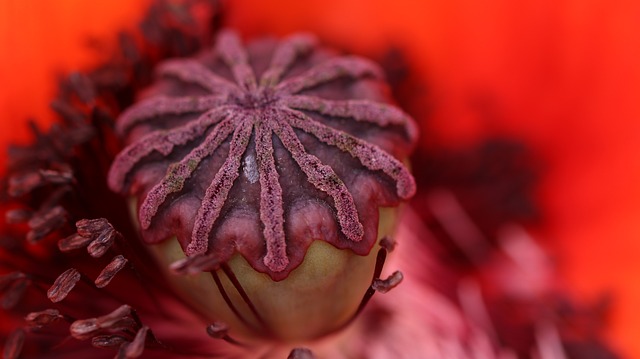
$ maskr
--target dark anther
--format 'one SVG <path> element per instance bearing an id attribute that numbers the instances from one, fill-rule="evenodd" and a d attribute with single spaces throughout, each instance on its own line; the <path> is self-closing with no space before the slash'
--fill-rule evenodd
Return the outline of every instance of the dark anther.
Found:
<path id="1" fill-rule="evenodd" d="M 95 238 L 101 233 L 109 230 L 113 230 L 113 228 L 105 218 L 100 218 L 96 219 L 83 219 L 76 222 L 77 233 L 84 237 L 90 237 Z"/>
<path id="2" fill-rule="evenodd" d="M 13 272 L 0 277 L 0 292 L 3 296 L 1 305 L 3 309 L 8 309 L 12 308 L 22 299 L 27 288 L 30 285 L 31 281 L 24 273 L 18 272 Z"/>
<path id="3" fill-rule="evenodd" d="M 81 238 L 72 236 L 60 241 L 58 245 L 63 251 L 62 247 L 69 250 L 79 248 L 88 242 L 87 251 L 93 257 L 98 258 L 105 254 L 108 249 L 112 246 L 115 240 L 121 236 L 119 232 L 115 230 L 111 224 L 104 218 L 97 219 L 83 219 L 77 222 L 76 223 L 77 233 Z M 81 240 L 86 237 L 87 241 Z"/>
<path id="4" fill-rule="evenodd" d="M 108 330 L 112 332 L 120 330 L 136 330 L 138 326 L 137 322 L 131 318 L 132 308 L 127 305 L 122 305 L 112 312 L 101 317 L 77 320 L 72 323 L 70 327 L 70 332 L 73 337 L 77 339 L 82 340 L 90 338 L 97 334 L 102 330 Z"/>
<path id="5" fill-rule="evenodd" d="M 29 242 L 35 242 L 43 238 L 55 230 L 63 226 L 67 220 L 67 213 L 62 206 L 56 206 L 44 212 L 39 212 L 33 215 L 33 217 L 29 220 L 28 225 L 31 228 L 26 237 Z"/>
<path id="6" fill-rule="evenodd" d="M 91 338 L 100 328 L 97 324 L 96 318 L 91 318 L 89 319 L 77 320 L 71 324 L 70 328 L 70 332 L 73 337 L 80 340 Z"/>
<path id="7" fill-rule="evenodd" d="M 64 169 L 58 170 L 47 169 L 47 170 L 42 169 L 39 171 L 40 175 L 47 183 L 54 184 L 69 184 L 73 183 L 75 179 L 72 170 L 68 168 Z"/>
<path id="8" fill-rule="evenodd" d="M 127 338 L 123 336 L 119 335 L 99 335 L 91 338 L 91 342 L 92 346 L 99 348 L 108 348 L 115 349 L 119 348 L 122 344 L 127 342 Z"/>
<path id="9" fill-rule="evenodd" d="M 10 224 L 23 223 L 29 221 L 32 217 L 34 213 L 33 211 L 26 209 L 14 209 L 6 212 L 5 217 L 7 223 Z"/>
<path id="10" fill-rule="evenodd" d="M 30 192 L 34 189 L 42 185 L 44 181 L 40 173 L 36 171 L 31 171 L 33 172 L 29 172 L 11 176 L 8 182 L 8 194 L 13 197 L 18 197 Z"/>
<path id="11" fill-rule="evenodd" d="M 62 239 L 58 241 L 58 247 L 60 251 L 65 252 L 71 251 L 77 249 L 86 247 L 93 239 L 90 237 L 84 237 L 76 233 L 72 235 Z"/>
<path id="12" fill-rule="evenodd" d="M 67 81 L 70 87 L 76 94 L 80 100 L 86 104 L 92 104 L 94 101 L 96 96 L 95 89 L 93 83 L 89 77 L 82 73 L 74 72 L 68 76 Z"/>
<path id="13" fill-rule="evenodd" d="M 108 249 L 113 245 L 116 235 L 114 230 L 104 232 L 99 235 L 87 246 L 87 250 L 90 255 L 95 258 L 98 258 L 105 254 Z"/>
<path id="14" fill-rule="evenodd" d="M 81 274 L 74 268 L 71 268 L 64 272 L 56 279 L 54 283 L 47 292 L 47 296 L 52 302 L 56 303 L 62 301 L 70 292 L 81 278 Z"/>
<path id="15" fill-rule="evenodd" d="M 24 279 L 26 278 L 26 274 L 25 274 L 21 272 L 11 272 L 11 273 L 0 275 L 0 293 L 5 291 L 14 281 Z"/>
<path id="16" fill-rule="evenodd" d="M 209 336 L 216 339 L 220 339 L 224 340 L 229 343 L 240 346 L 246 346 L 239 342 L 228 335 L 229 328 L 227 324 L 219 321 L 216 321 L 206 327 L 206 331 Z"/>
<path id="17" fill-rule="evenodd" d="M 29 313 L 25 318 L 25 320 L 30 326 L 35 327 L 43 327 L 55 322 L 66 319 L 63 315 L 61 315 L 59 311 L 55 309 L 47 309 L 42 311 Z"/>
<path id="18" fill-rule="evenodd" d="M 55 111 L 62 119 L 71 124 L 80 124 L 84 123 L 85 115 L 77 109 L 71 105 L 60 99 L 56 99 L 50 103 L 51 109 Z"/>
<path id="19" fill-rule="evenodd" d="M 108 285 L 115 276 L 127 263 L 127 259 L 121 255 L 117 255 L 117 256 L 113 258 L 111 262 L 103 269 L 95 281 L 95 285 L 99 288 L 102 288 Z"/>
<path id="20" fill-rule="evenodd" d="M 208 335 L 213 338 L 220 339 L 224 338 L 228 333 L 228 329 L 229 329 L 228 325 L 222 322 L 217 321 L 207 326 L 206 330 Z"/>
<path id="21" fill-rule="evenodd" d="M 400 271 L 396 271 L 386 279 L 375 279 L 371 287 L 376 291 L 382 293 L 386 293 L 400 284 L 403 279 L 403 275 Z"/>
<path id="22" fill-rule="evenodd" d="M 383 248 L 388 252 L 392 252 L 395 248 L 397 244 L 396 240 L 392 237 L 389 236 L 385 236 L 379 241 L 379 245 Z"/>

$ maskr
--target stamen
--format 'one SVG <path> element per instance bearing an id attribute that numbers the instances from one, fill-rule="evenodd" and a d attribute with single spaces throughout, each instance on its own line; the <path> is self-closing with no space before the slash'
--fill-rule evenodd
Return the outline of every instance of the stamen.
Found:
<path id="1" fill-rule="evenodd" d="M 34 214 L 34 211 L 26 209 L 14 209 L 6 212 L 5 215 L 5 219 L 8 224 L 13 224 L 22 223 L 26 222 L 30 220 Z"/>
<path id="2" fill-rule="evenodd" d="M 72 250 L 87 245 L 87 251 L 93 258 L 98 258 L 105 254 L 108 249 L 113 245 L 116 239 L 121 238 L 121 234 L 113 228 L 113 226 L 104 218 L 96 219 L 83 219 L 76 222 L 77 234 L 66 238 L 58 242 L 58 247 L 62 250 Z"/>
<path id="3" fill-rule="evenodd" d="M 87 251 L 89 255 L 95 258 L 98 258 L 103 256 L 113 244 L 117 235 L 117 232 L 107 232 L 101 234 L 87 246 Z"/>
<path id="4" fill-rule="evenodd" d="M 2 309 L 10 309 L 16 306 L 24 296 L 26 290 L 32 282 L 24 273 L 18 272 L 14 272 L 0 277 L 0 291 L 3 295 L 2 302 Z"/>
<path id="5" fill-rule="evenodd" d="M 65 167 L 57 170 L 51 169 L 40 169 L 39 173 L 42 178 L 46 183 L 53 184 L 62 185 L 67 184 L 71 184 L 75 182 L 75 178 L 73 173 L 71 169 L 66 166 Z"/>
<path id="6" fill-rule="evenodd" d="M 57 277 L 54 283 L 47 292 L 47 296 L 52 302 L 56 303 L 62 301 L 68 295 L 78 282 L 81 278 L 81 274 L 74 268 L 70 268 Z"/>
<path id="7" fill-rule="evenodd" d="M 378 292 L 383 293 L 383 294 L 388 292 L 400 284 L 403 279 L 403 275 L 400 271 L 396 271 L 387 278 L 383 280 L 379 278 L 374 280 L 371 286 L 371 288 Z"/>
<path id="8" fill-rule="evenodd" d="M 246 319 L 235 306 L 233 302 L 228 295 L 216 271 L 209 271 L 219 291 L 225 302 L 230 309 L 236 316 L 244 325 L 257 331 L 257 329 L 250 323 Z"/>
<path id="9" fill-rule="evenodd" d="M 47 184 L 53 184 L 60 185 L 73 183 L 75 180 L 73 173 L 69 167 L 70 166 L 60 165 L 61 168 L 44 169 L 40 169 L 12 176 L 9 179 L 9 183 L 8 192 L 11 197 L 19 197 L 32 191 L 37 188 Z"/>
<path id="10" fill-rule="evenodd" d="M 228 325 L 222 322 L 218 321 L 216 321 L 206 327 L 206 331 L 209 336 L 213 338 L 220 339 L 224 338 L 228 333 L 229 328 Z"/>
<path id="11" fill-rule="evenodd" d="M 91 345 L 97 348 L 117 349 L 121 347 L 124 343 L 128 342 L 127 338 L 123 336 L 119 335 L 99 335 L 91 338 Z"/>
<path id="12" fill-rule="evenodd" d="M 95 258 L 101 257 L 118 239 L 122 239 L 122 235 L 104 218 L 96 219 L 83 219 L 76 222 L 77 233 L 58 241 L 58 246 L 60 250 L 64 252 L 86 247 L 89 254 Z M 92 283 L 91 279 L 84 276 L 72 268 L 68 270 L 57 278 L 55 283 L 49 290 L 50 299 L 55 302 L 63 300 L 67 296 L 69 291 L 73 288 L 79 279 L 82 279 L 89 284 Z M 93 283 L 98 288 L 103 288 L 108 285 L 118 272 L 124 268 L 128 261 L 123 255 L 116 255 L 109 264 L 105 266 Z M 64 287 L 65 284 L 68 288 Z"/>
<path id="13" fill-rule="evenodd" d="M 13 150 L 18 156 L 11 159 L 10 173 L 24 174 L 24 169 L 43 168 L 34 170 L 28 175 L 13 178 L 10 193 L 16 196 L 28 195 L 18 201 L 37 210 L 15 210 L 7 215 L 11 223 L 27 222 L 30 230 L 27 239 L 35 242 L 56 231 L 67 222 L 67 210 L 72 218 L 82 212 L 109 213 L 127 222 L 126 213 L 114 213 L 123 204 L 111 199 L 104 203 L 95 200 L 107 195 L 102 187 L 101 174 L 117 144 L 111 136 L 111 120 L 107 113 L 117 113 L 119 106 L 126 103 L 140 84 L 130 83 L 117 83 L 122 76 L 134 78 L 152 62 L 158 61 L 156 55 L 166 56 L 164 45 L 160 48 L 154 47 L 154 56 L 150 57 L 144 54 L 132 64 L 127 63 L 109 73 L 116 75 L 96 85 L 85 75 L 73 74 L 63 83 L 62 97 L 52 106 L 63 118 L 59 124 L 54 124 L 46 135 L 36 132 L 36 143 L 23 150 Z M 20 273 L 0 277 L 0 292 L 6 307 L 19 301 L 27 285 L 33 281 L 35 290 L 47 290 L 47 297 L 54 302 L 61 301 L 72 291 L 87 290 L 76 286 L 79 280 L 91 281 L 75 269 L 92 266 L 85 258 L 52 253 L 48 245 L 33 248 L 19 238 L 12 230 L 0 239 L 0 245 L 6 247 L 1 260 L 3 269 L 32 267 L 29 277 Z M 24 344 L 25 330 L 20 329 L 8 336 L 8 329 L 3 336 L 4 358 L 17 358 L 25 345 L 24 355 L 32 357 L 78 355 L 84 357 L 84 352 L 95 352 L 87 344 L 69 343 L 70 338 L 59 331 L 59 325 L 43 330 L 39 328 L 62 320 L 76 322 L 60 312 L 65 308 L 75 312 L 90 311 L 131 295 L 120 291 L 95 291 L 100 294 L 89 303 L 72 302 L 56 305 L 56 309 L 46 309 L 38 304 L 45 304 L 38 292 L 32 297 L 28 297 L 19 305 L 28 307 L 25 320 L 30 326 L 27 330 L 36 334 Z M 131 341 L 124 353 L 124 357 L 139 357 L 145 344 L 156 345 L 148 328 L 139 326 L 135 313 L 130 313 L 131 318 L 124 317 L 113 323 L 101 323 L 101 318 L 95 318 L 96 326 L 106 332 L 123 328 L 123 333 L 113 334 L 92 341 L 95 346 L 110 346 L 115 349 L 124 342 Z M 63 251 L 86 247 L 92 256 L 101 256 L 121 235 L 108 225 L 109 229 L 84 231 L 78 227 L 78 233 L 57 242 Z M 116 256 L 95 281 L 97 287 L 105 286 L 128 261 L 122 256 Z M 48 280 L 52 273 L 61 273 L 56 269 L 68 261 L 74 266 L 53 280 Z M 162 301 L 168 289 L 162 283 L 153 293 L 162 295 L 155 300 Z M 79 172 L 78 178 L 90 182 L 75 185 L 74 170 Z M 54 167 L 60 161 L 71 163 L 73 167 Z M 187 35 L 172 32 L 170 36 L 175 40 Z M 143 249 L 139 243 L 130 248 L 118 248 L 116 250 Z M 15 314 L 24 313 L 22 309 L 8 314 L 16 320 Z M 145 285 L 144 277 L 137 277 L 138 285 Z M 148 257 L 143 253 L 137 258 L 143 263 Z M 95 135 L 100 136 L 90 143 L 84 143 Z M 118 57 L 117 61 L 131 61 L 130 57 L 126 59 Z M 150 285 L 157 285 L 158 281 L 152 280 Z M 83 297 L 91 297 L 90 293 L 83 293 Z M 0 327 L 13 324 L 2 322 Z M 154 273 L 138 273 L 144 276 Z M 63 340 L 57 343 L 61 335 Z"/>
<path id="14" fill-rule="evenodd" d="M 396 248 L 397 244 L 397 242 L 394 237 L 389 236 L 385 236 L 379 241 L 379 245 L 390 253 L 391 252 Z"/>
<path id="15" fill-rule="evenodd" d="M 371 285 L 364 294 L 360 304 L 356 312 L 352 318 L 347 323 L 352 322 L 360 313 L 366 306 L 376 291 L 373 287 L 375 280 L 380 278 L 385 261 L 386 261 L 387 253 L 386 249 L 382 248 L 377 252 L 376 263 L 372 279 Z"/>
<path id="16" fill-rule="evenodd" d="M 25 173 L 11 176 L 8 182 L 8 194 L 13 197 L 19 197 L 25 194 L 30 192 L 34 189 L 44 184 L 44 181 L 42 177 L 39 172 L 35 171 Z"/>
<path id="17" fill-rule="evenodd" d="M 71 88 L 76 94 L 80 100 L 86 104 L 93 104 L 95 100 L 96 94 L 95 86 L 92 80 L 86 75 L 80 72 L 72 72 L 67 78 L 67 82 L 71 87 Z"/>
<path id="18" fill-rule="evenodd" d="M 24 273 L 20 272 L 14 272 L 9 273 L 1 275 L 0 276 L 0 292 L 4 292 L 11 284 L 17 280 L 21 280 L 26 278 L 28 276 Z"/>
<path id="19" fill-rule="evenodd" d="M 118 255 L 113 258 L 111 262 L 104 268 L 96 279 L 95 282 L 96 287 L 103 288 L 108 285 L 118 272 L 125 266 L 128 261 L 122 255 Z"/>
<path id="20" fill-rule="evenodd" d="M 47 310 L 36 312 L 32 312 L 28 314 L 25 318 L 25 320 L 30 326 L 39 328 L 44 327 L 56 322 L 68 319 L 63 315 L 56 309 L 45 309 Z"/>
<path id="21" fill-rule="evenodd" d="M 220 321 L 216 321 L 206 327 L 206 331 L 209 336 L 216 339 L 221 339 L 231 344 L 244 347 L 245 345 L 239 342 L 228 335 L 228 331 L 229 329 L 228 325 Z"/>
<path id="22" fill-rule="evenodd" d="M 105 329 L 116 330 L 120 330 L 124 328 L 132 328 L 136 325 L 135 320 L 127 319 L 132 312 L 130 305 L 122 305 L 112 312 L 100 317 L 77 320 L 72 323 L 70 327 L 70 332 L 73 337 L 80 340 L 88 339 L 94 335 L 100 330 Z"/>
<path id="23" fill-rule="evenodd" d="M 232 283 L 236 290 L 240 295 L 243 300 L 258 321 L 261 325 L 267 334 L 271 333 L 271 330 L 266 322 L 262 317 L 244 289 L 235 274 L 229 266 L 225 263 L 221 265 L 224 272 Z"/>
<path id="24" fill-rule="evenodd" d="M 388 253 L 385 247 L 381 246 L 377 253 L 376 262 L 370 286 L 364 294 L 359 306 L 354 314 L 342 327 L 342 328 L 346 327 L 356 319 L 366 306 L 376 292 L 376 291 L 380 291 L 381 293 L 385 293 L 397 286 L 403 279 L 401 272 L 397 271 L 393 273 L 390 277 L 385 280 L 380 280 L 380 276 L 382 272 L 386 259 Z M 383 238 L 381 242 L 385 239 Z M 388 242 L 392 240 L 387 240 Z"/>
<path id="25" fill-rule="evenodd" d="M 90 237 L 84 237 L 77 233 L 69 236 L 58 241 L 58 247 L 60 251 L 64 252 L 68 252 L 77 249 L 84 248 L 91 243 L 93 239 Z"/>
<path id="26" fill-rule="evenodd" d="M 93 336 L 94 332 L 100 329 L 97 324 L 96 318 L 92 318 L 88 319 L 77 320 L 71 324 L 70 328 L 70 332 L 73 337 L 77 339 L 82 340 L 87 339 Z"/>
<path id="27" fill-rule="evenodd" d="M 61 227 L 66 223 L 68 214 L 62 206 L 56 206 L 44 212 L 38 212 L 29 220 L 28 225 L 30 229 L 26 237 L 27 241 L 34 243 Z"/>
<path id="28" fill-rule="evenodd" d="M 79 125 L 83 124 L 86 118 L 85 114 L 67 102 L 60 99 L 54 99 L 50 104 L 50 108 L 60 116 L 66 123 L 74 125 Z"/>

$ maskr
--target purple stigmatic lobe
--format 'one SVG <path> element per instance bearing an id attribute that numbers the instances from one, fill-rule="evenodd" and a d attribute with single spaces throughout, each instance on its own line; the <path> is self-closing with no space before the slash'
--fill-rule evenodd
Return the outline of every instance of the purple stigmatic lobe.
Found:
<path id="1" fill-rule="evenodd" d="M 415 181 L 402 162 L 417 141 L 417 127 L 410 117 L 390 103 L 379 66 L 363 58 L 352 56 L 340 57 L 330 50 L 318 46 L 316 38 L 308 34 L 296 34 L 279 41 L 272 39 L 256 40 L 245 47 L 236 33 L 226 30 L 219 35 L 214 48 L 196 58 L 171 60 L 158 67 L 159 81 L 144 94 L 145 98 L 122 114 L 117 125 L 118 132 L 129 145 L 114 159 L 108 179 L 111 190 L 139 197 L 138 212 L 143 238 L 151 244 L 175 235 L 188 256 L 207 258 L 203 270 L 212 270 L 238 252 L 259 272 L 267 273 L 275 280 L 282 280 L 301 263 L 312 240 L 322 240 L 360 255 L 368 254 L 377 239 L 378 208 L 396 205 L 415 193 Z"/>

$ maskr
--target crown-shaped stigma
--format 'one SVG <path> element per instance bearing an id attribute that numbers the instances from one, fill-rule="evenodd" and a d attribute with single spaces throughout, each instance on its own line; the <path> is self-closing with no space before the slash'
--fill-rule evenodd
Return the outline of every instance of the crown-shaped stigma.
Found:
<path id="1" fill-rule="evenodd" d="M 227 30 L 220 33 L 213 50 L 195 59 L 176 59 L 162 64 L 159 69 L 160 81 L 149 91 L 153 96 L 134 105 L 122 114 L 117 124 L 117 132 L 127 139 L 128 145 L 114 160 L 108 178 L 110 188 L 115 191 L 137 195 L 140 200 L 138 214 L 143 236 L 148 242 L 157 242 L 175 234 L 189 257 L 208 255 L 212 270 L 236 253 L 241 253 L 255 269 L 279 281 L 300 264 L 312 240 L 324 240 L 339 248 L 348 248 L 361 255 L 367 254 L 377 239 L 378 207 L 394 206 L 413 195 L 416 189 L 414 179 L 400 159 L 406 157 L 417 139 L 417 128 L 412 119 L 399 109 L 385 102 L 387 98 L 380 68 L 364 58 L 338 55 L 317 46 L 316 38 L 307 34 L 292 35 L 279 42 L 267 40 L 244 47 L 236 33 Z"/>

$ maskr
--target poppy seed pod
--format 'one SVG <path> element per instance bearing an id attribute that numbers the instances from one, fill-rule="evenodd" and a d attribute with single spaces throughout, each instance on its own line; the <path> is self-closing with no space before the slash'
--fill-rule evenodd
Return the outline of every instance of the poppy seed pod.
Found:
<path id="1" fill-rule="evenodd" d="M 112 163 L 108 179 L 110 189 L 133 197 L 142 238 L 165 268 L 170 265 L 174 272 L 166 274 L 182 294 L 212 320 L 224 321 L 235 335 L 294 341 L 316 338 L 339 329 L 355 316 L 381 264 L 377 241 L 392 232 L 395 207 L 415 193 L 415 181 L 403 162 L 415 145 L 418 130 L 410 117 L 392 105 L 378 65 L 356 56 L 338 56 L 335 51 L 318 46 L 314 36 L 299 33 L 280 40 L 268 38 L 251 41 L 245 48 L 235 31 L 221 31 L 213 49 L 195 57 L 170 60 L 158 66 L 158 80 L 141 95 L 141 100 L 121 114 L 116 129 L 127 145 Z"/>

